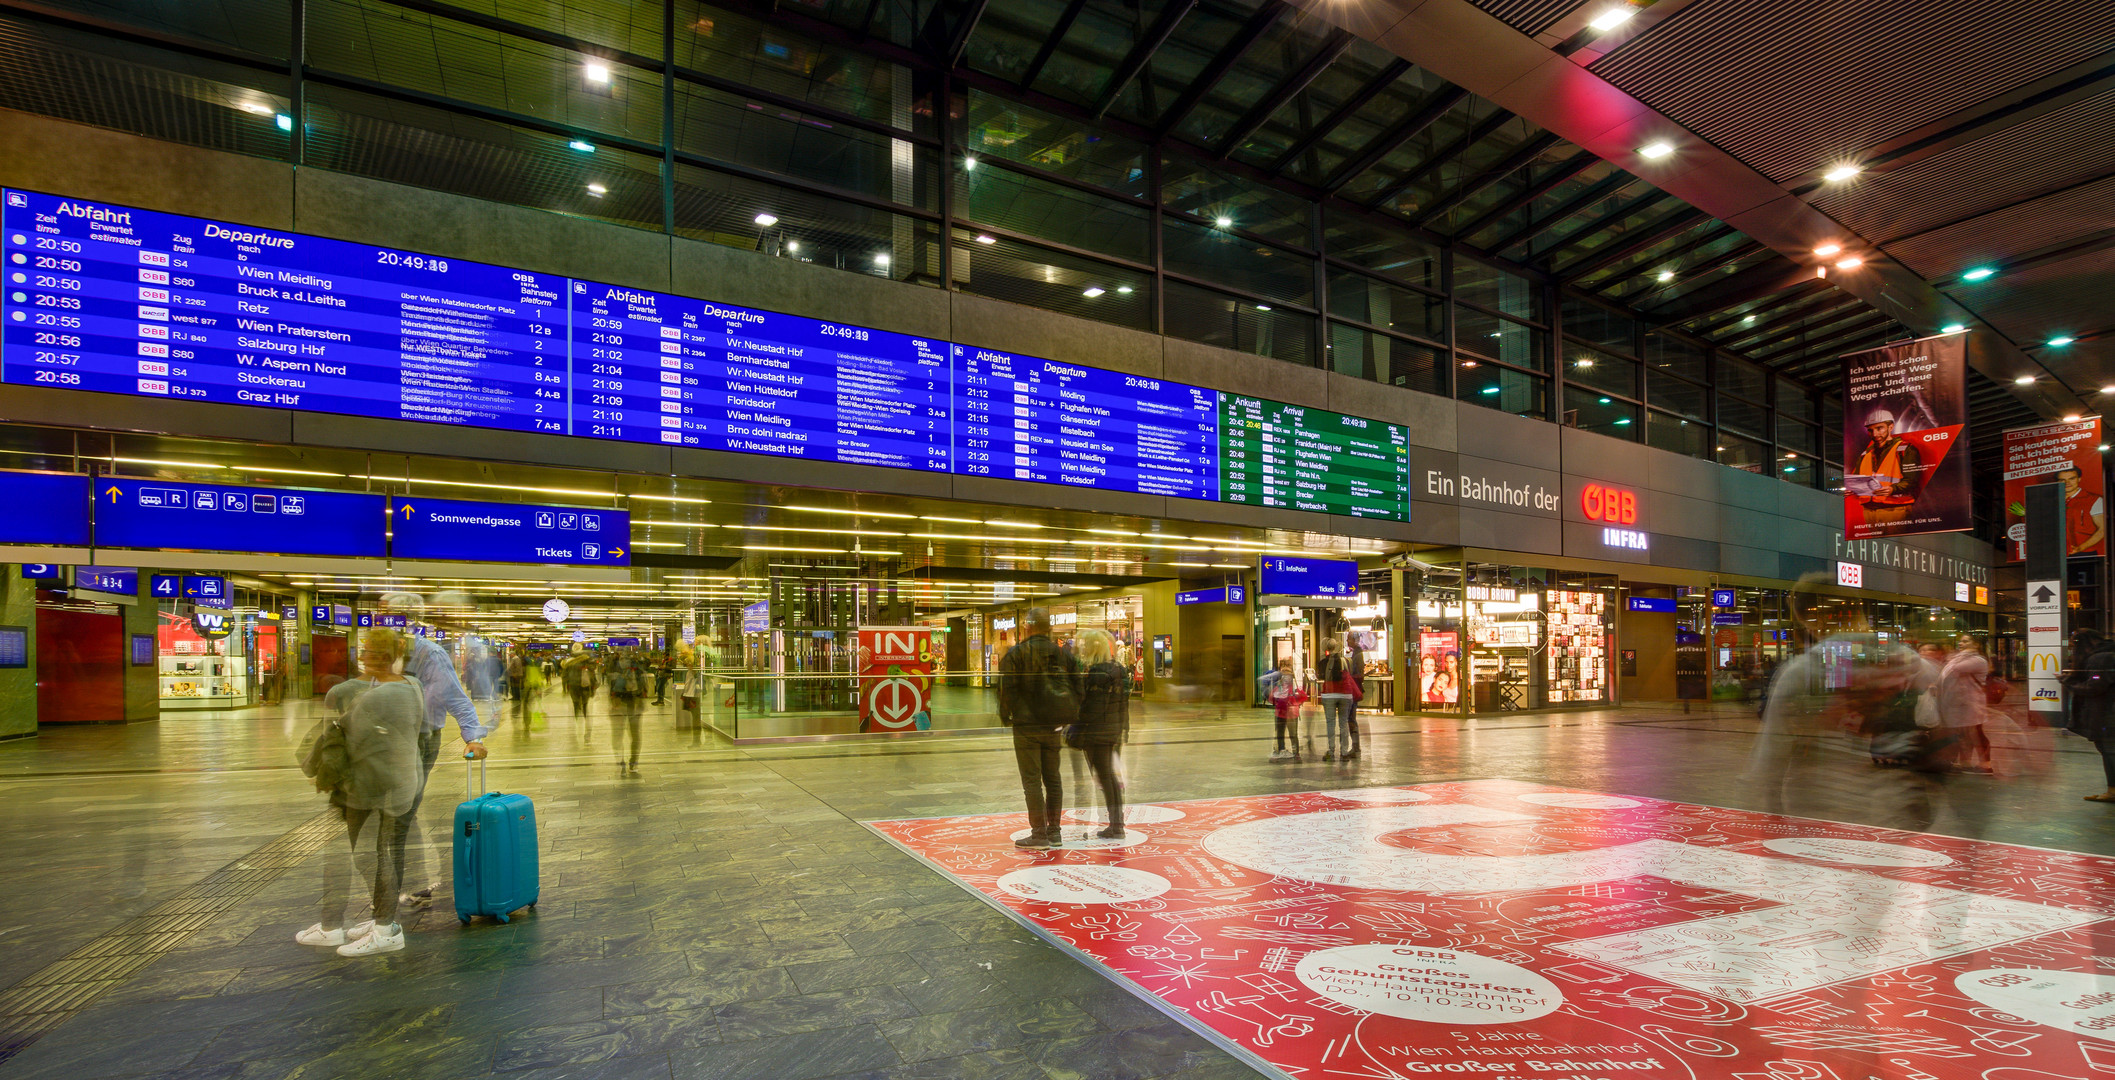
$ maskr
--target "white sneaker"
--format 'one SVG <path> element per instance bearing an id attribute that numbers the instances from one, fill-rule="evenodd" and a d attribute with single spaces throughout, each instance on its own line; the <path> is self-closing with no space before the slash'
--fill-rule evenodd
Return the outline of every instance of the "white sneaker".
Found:
<path id="1" fill-rule="evenodd" d="M 297 933 L 295 939 L 300 944 L 310 946 L 343 946 L 348 939 L 346 930 L 342 928 L 325 930 L 319 922 Z"/>
<path id="2" fill-rule="evenodd" d="M 400 925 L 392 924 L 389 928 L 375 927 L 369 934 L 338 948 L 338 955 L 348 957 L 359 957 L 403 950 L 405 946 L 405 936 Z"/>
<path id="3" fill-rule="evenodd" d="M 1292 760 L 1294 756 L 1292 752 L 1288 750 L 1277 750 L 1270 755 L 1268 761 L 1276 763 Z"/>

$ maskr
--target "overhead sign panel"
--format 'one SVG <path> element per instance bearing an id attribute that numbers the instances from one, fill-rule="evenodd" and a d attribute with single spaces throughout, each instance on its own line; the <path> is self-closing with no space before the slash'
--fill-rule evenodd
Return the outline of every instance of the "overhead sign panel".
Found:
<path id="1" fill-rule="evenodd" d="M 964 345 L 954 345 L 957 472 L 964 474 L 1201 499 L 1216 498 L 1217 393 L 1182 383 Z"/>
<path id="2" fill-rule="evenodd" d="M 90 546 L 89 477 L 79 475 L 0 471 L 0 499 L 4 499 L 8 512 L 0 515 L 0 543 L 76 547 Z"/>
<path id="3" fill-rule="evenodd" d="M 1333 560 L 1291 557 L 1265 557 L 1260 562 L 1258 593 L 1264 596 L 1349 599 L 1357 595 L 1358 566 L 1355 560 Z"/>
<path id="4" fill-rule="evenodd" d="M 618 510 L 433 499 L 401 496 L 390 507 L 394 533 L 392 552 L 397 558 L 445 561 L 482 561 L 604 566 L 629 566 L 630 525 L 628 512 Z"/>
<path id="5" fill-rule="evenodd" d="M 138 595 L 138 569 L 131 567 L 101 566 L 76 566 L 73 573 L 74 588 L 130 596 Z"/>
<path id="6" fill-rule="evenodd" d="M 1399 425 L 1265 399 L 1219 394 L 1220 496 L 1224 501 L 1407 522 L 1410 518 L 1410 464 L 1408 430 Z"/>
<path id="7" fill-rule="evenodd" d="M 385 554 L 384 497 L 372 494 L 106 478 L 97 481 L 95 520 L 97 545 L 118 548 L 165 548 L 281 554 L 380 558 Z"/>
<path id="8" fill-rule="evenodd" d="M 2102 464 L 2102 418 L 2093 415 L 2071 423 L 2058 422 L 2004 432 L 2002 466 L 2006 528 L 2003 549 L 2007 562 L 2020 562 L 2026 558 L 2026 489 L 2036 483 L 2054 482 L 2063 485 L 2065 555 L 2070 558 L 2102 556 L 2106 550 L 2107 515 L 2105 505 L 2105 479 Z"/>

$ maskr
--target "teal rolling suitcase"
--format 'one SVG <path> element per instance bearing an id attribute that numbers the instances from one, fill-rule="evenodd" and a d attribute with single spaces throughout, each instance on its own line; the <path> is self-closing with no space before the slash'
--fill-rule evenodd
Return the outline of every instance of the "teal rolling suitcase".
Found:
<path id="1" fill-rule="evenodd" d="M 456 810 L 453 838 L 454 895 L 458 917 L 465 924 L 478 915 L 490 915 L 505 923 L 515 911 L 536 906 L 540 894 L 536 822 L 533 802 L 525 795 L 485 791 L 483 763 L 479 762 L 478 786 Z"/>

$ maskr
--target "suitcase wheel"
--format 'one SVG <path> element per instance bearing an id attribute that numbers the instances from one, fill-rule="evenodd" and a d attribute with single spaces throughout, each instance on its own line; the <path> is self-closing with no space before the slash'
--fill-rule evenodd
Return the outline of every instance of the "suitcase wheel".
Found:
<path id="1" fill-rule="evenodd" d="M 468 926 L 471 921 L 471 917 L 467 915 L 463 915 L 459 914 L 459 919 L 462 925 Z"/>
<path id="2" fill-rule="evenodd" d="M 499 914 L 495 916 L 500 923 L 504 924 L 510 922 L 510 916 L 506 914 Z"/>

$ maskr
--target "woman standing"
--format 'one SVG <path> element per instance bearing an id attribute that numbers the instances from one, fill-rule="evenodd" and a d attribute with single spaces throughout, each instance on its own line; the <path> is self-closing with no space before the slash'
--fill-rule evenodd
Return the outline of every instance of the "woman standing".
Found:
<path id="1" fill-rule="evenodd" d="M 419 682 L 400 673 L 411 650 L 411 639 L 400 631 L 376 627 L 363 632 L 359 641 L 362 678 L 339 683 L 324 698 L 334 716 L 318 725 L 304 751 L 304 770 L 330 791 L 330 803 L 343 820 L 350 849 L 345 858 L 326 857 L 325 888 L 319 907 L 319 922 L 295 935 L 301 945 L 336 946 L 341 956 L 363 956 L 403 950 L 406 940 L 396 920 L 404 849 L 412 812 L 426 778 L 418 744 L 426 710 Z M 374 838 L 373 919 L 346 930 L 344 920 L 351 884 L 352 861 L 370 824 Z M 325 758 L 330 763 L 312 769 Z"/>
<path id="2" fill-rule="evenodd" d="M 1117 757 L 1128 733 L 1128 703 L 1131 685 L 1130 670 L 1114 659 L 1113 640 L 1105 630 L 1091 629 L 1079 634 L 1079 654 L 1084 688 L 1077 722 L 1073 725 L 1068 742 L 1083 751 L 1103 795 L 1108 812 L 1105 827 L 1096 834 L 1101 839 L 1122 839 L 1125 835 L 1122 805 L 1122 790 Z"/>
<path id="3" fill-rule="evenodd" d="M 1324 653 L 1317 670 L 1327 743 L 1324 761 L 1348 761 L 1359 756 L 1358 735 L 1353 716 L 1359 691 L 1339 639 L 1329 638 L 1324 646 Z M 1341 725 L 1343 748 L 1339 751 L 1339 735 Z"/>

